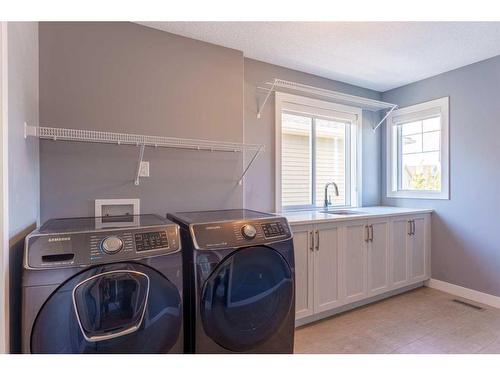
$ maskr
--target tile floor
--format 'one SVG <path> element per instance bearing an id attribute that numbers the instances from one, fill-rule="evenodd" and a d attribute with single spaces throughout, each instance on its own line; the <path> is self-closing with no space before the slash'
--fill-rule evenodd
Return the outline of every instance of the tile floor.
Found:
<path id="1" fill-rule="evenodd" d="M 311 324 L 297 329 L 295 337 L 295 353 L 354 353 L 358 354 L 373 353 L 426 353 L 430 354 L 455 353 L 500 353 L 500 309 L 482 305 L 469 301 L 475 305 L 483 307 L 483 311 L 451 301 L 456 298 L 465 301 L 452 295 L 433 289 L 423 287 L 418 289 Z"/>

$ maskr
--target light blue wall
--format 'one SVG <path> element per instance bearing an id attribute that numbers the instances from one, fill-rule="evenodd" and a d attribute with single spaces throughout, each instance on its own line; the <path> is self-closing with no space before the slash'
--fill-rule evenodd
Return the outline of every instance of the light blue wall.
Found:
<path id="1" fill-rule="evenodd" d="M 435 212 L 432 221 L 432 277 L 441 280 L 494 295 L 500 296 L 500 81 L 500 56 L 493 58 L 383 93 L 382 100 L 406 106 L 446 96 L 450 96 L 450 174 L 451 200 L 390 199 L 386 197 L 385 160 L 385 128 L 382 137 L 382 168 L 383 172 L 382 185 L 382 203 L 388 205 L 434 208 Z"/>

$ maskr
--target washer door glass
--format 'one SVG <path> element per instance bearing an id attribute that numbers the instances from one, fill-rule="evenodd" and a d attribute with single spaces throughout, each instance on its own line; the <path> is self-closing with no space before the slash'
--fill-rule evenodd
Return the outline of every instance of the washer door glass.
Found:
<path id="1" fill-rule="evenodd" d="M 128 263 L 95 267 L 73 277 L 55 291 L 43 306 L 36 319 L 32 330 L 31 345 L 31 353 L 167 353 L 176 342 L 180 332 L 182 321 L 181 300 L 178 290 L 171 282 L 158 272 L 144 265 Z"/>
<path id="2" fill-rule="evenodd" d="M 231 351 L 240 352 L 251 350 L 270 339 L 279 329 L 290 311 L 293 299 L 294 287 L 292 271 L 283 257 L 276 251 L 267 247 L 259 246 L 240 250 L 227 257 L 213 272 L 204 284 L 201 300 L 201 315 L 203 327 L 207 335 L 221 346 Z"/>
<path id="3" fill-rule="evenodd" d="M 102 341 L 129 334 L 138 330 L 142 323 L 146 307 L 147 300 L 150 288 L 150 279 L 145 273 L 129 270 L 118 270 L 99 274 L 83 281 L 73 289 L 73 296 L 74 306 L 79 325 L 86 340 L 92 342 Z"/>

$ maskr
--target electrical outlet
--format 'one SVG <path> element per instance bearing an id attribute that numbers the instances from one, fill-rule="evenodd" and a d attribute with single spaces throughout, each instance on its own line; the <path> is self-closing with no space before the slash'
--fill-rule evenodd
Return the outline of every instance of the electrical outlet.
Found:
<path id="1" fill-rule="evenodd" d="M 147 161 L 142 161 L 140 165 L 139 177 L 149 177 L 149 162 Z"/>

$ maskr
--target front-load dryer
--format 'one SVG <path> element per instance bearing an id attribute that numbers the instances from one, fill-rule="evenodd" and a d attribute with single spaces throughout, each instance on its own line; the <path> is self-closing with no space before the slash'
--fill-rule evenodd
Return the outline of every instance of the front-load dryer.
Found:
<path id="1" fill-rule="evenodd" d="M 118 217 L 55 219 L 47 221 L 40 229 L 26 237 L 22 286 L 22 348 L 24 353 L 183 353 L 182 259 L 178 225 L 156 215 L 130 215 Z"/>
<path id="2" fill-rule="evenodd" d="M 295 304 L 294 281 L 294 253 L 292 235 L 286 218 L 249 210 L 236 209 L 232 210 L 176 213 L 167 216 L 180 225 L 183 245 L 185 286 L 185 329 L 186 351 L 193 353 L 292 353 L 294 342 Z"/>

